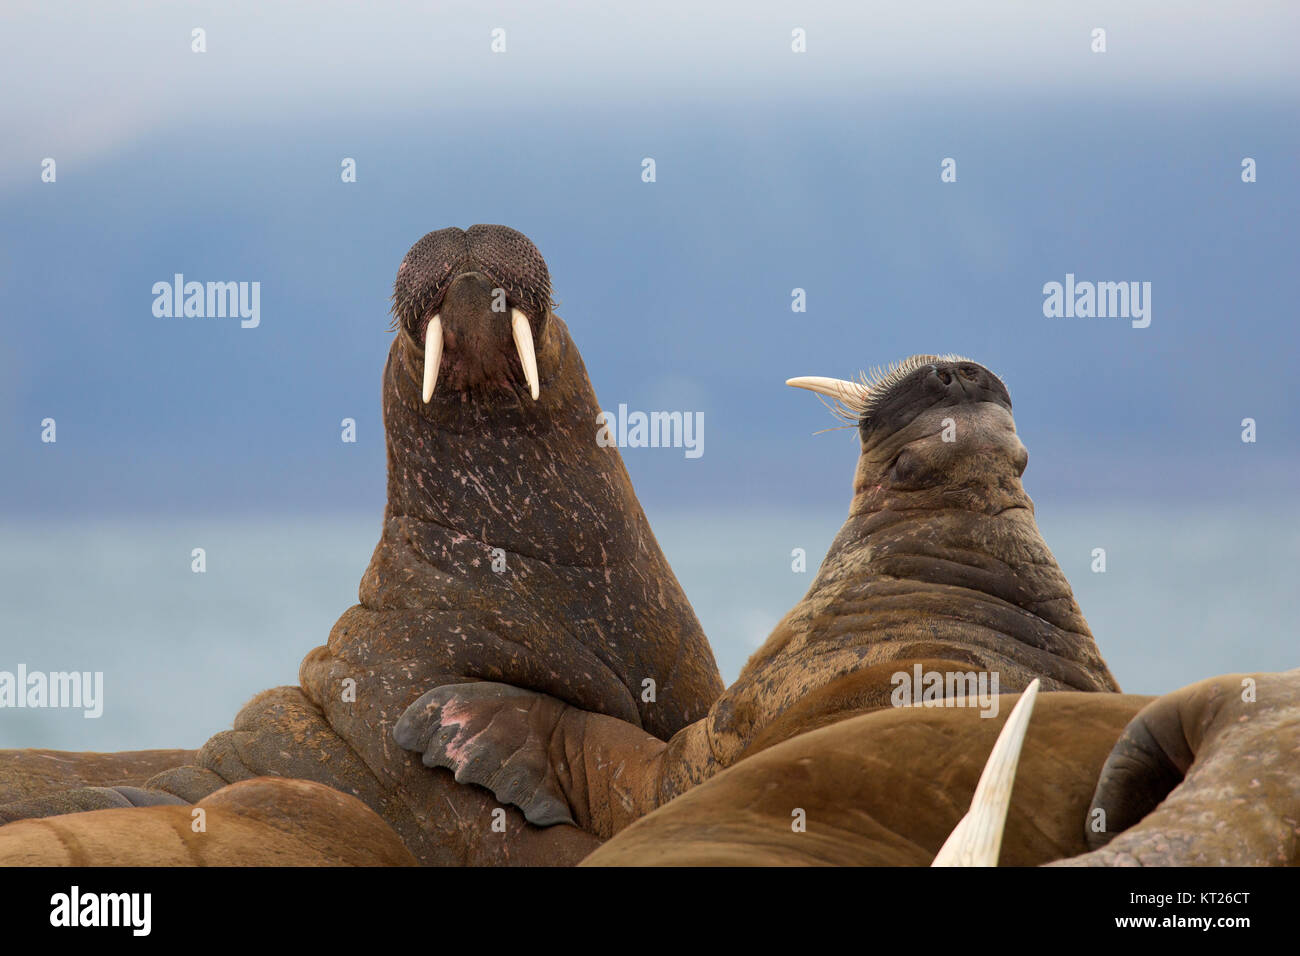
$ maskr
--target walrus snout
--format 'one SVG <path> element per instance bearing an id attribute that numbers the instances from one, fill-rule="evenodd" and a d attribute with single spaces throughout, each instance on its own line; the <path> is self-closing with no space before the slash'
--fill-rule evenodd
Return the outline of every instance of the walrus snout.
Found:
<path id="1" fill-rule="evenodd" d="M 515 230 L 500 225 L 475 225 L 464 231 L 454 227 L 426 234 L 408 251 L 399 268 L 393 294 L 395 322 L 421 354 L 423 403 L 429 403 L 440 381 L 456 391 L 490 384 L 512 389 L 522 384 L 536 401 L 540 390 L 535 343 L 544 333 L 552 304 L 549 273 L 544 260 L 532 242 Z"/>
<path id="2" fill-rule="evenodd" d="M 928 409 L 945 408 L 967 404 L 990 403 L 1001 406 L 1009 412 L 1012 408 L 1009 393 L 999 378 L 983 366 L 968 360 L 927 362 L 907 373 L 877 395 L 868 414 L 864 415 L 860 423 L 860 429 L 865 440 L 872 432 L 894 431 L 905 426 Z"/>
<path id="3" fill-rule="evenodd" d="M 444 389 L 462 391 L 483 386 L 492 386 L 513 391 L 527 389 L 534 401 L 539 397 L 540 387 L 532 321 L 516 306 L 509 306 L 503 290 L 489 277 L 478 271 L 460 273 L 449 283 L 438 310 L 424 318 L 416 337 L 423 373 L 422 400 L 428 405 L 440 381 Z"/>

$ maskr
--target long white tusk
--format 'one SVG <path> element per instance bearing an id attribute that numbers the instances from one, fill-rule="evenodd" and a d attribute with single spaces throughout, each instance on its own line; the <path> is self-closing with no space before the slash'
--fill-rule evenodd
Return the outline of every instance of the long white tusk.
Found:
<path id="1" fill-rule="evenodd" d="M 531 396 L 536 401 L 539 396 L 539 382 L 536 358 L 531 330 L 527 317 L 517 308 L 511 308 L 512 333 L 530 390 Z"/>
<path id="2" fill-rule="evenodd" d="M 428 324 L 425 335 L 424 354 L 423 403 L 428 404 L 434 392 L 439 371 L 443 347 L 443 336 L 440 315 L 435 314 Z"/>
<path id="3" fill-rule="evenodd" d="M 969 811 L 957 825 L 932 862 L 932 867 L 967 866 L 997 866 L 1006 817 L 1009 807 L 1020 753 L 1040 683 L 1038 679 L 1034 679 L 1025 690 L 1009 716 L 996 741 L 980 778 Z"/>
<path id="4" fill-rule="evenodd" d="M 810 376 L 786 379 L 786 385 L 809 390 L 849 405 L 861 404 L 866 398 L 869 392 L 868 388 L 853 382 L 829 377 Z"/>

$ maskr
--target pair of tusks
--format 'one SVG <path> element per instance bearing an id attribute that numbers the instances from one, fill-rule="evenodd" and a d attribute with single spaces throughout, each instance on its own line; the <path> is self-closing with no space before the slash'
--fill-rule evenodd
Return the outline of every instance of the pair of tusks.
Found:
<path id="1" fill-rule="evenodd" d="M 531 328 L 527 317 L 517 308 L 511 307 L 511 324 L 514 341 L 527 381 L 532 399 L 537 400 L 540 392 L 537 364 Z M 422 396 L 425 404 L 430 401 L 435 389 L 443 350 L 443 333 L 440 315 L 435 314 L 426 328 L 424 347 L 424 370 Z"/>
<path id="2" fill-rule="evenodd" d="M 1025 689 L 1000 732 L 977 785 L 969 811 L 958 823 L 933 860 L 931 867 L 997 866 L 1005 822 L 1011 799 L 1015 776 L 1022 746 L 1040 683 L 1036 677 Z"/>

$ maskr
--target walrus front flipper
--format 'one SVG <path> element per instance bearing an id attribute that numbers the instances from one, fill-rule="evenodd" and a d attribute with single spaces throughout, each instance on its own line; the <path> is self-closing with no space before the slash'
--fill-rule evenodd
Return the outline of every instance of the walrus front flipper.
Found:
<path id="1" fill-rule="evenodd" d="M 421 753 L 424 765 L 452 770 L 456 781 L 486 787 L 502 802 L 520 807 L 528 821 L 540 827 L 569 822 L 606 839 L 675 795 L 681 787 L 681 768 L 696 764 L 704 724 L 688 726 L 667 743 L 623 720 L 578 709 L 545 694 L 495 682 L 478 682 L 435 687 L 408 707 L 393 729 L 394 739 L 405 749 Z"/>
<path id="2" fill-rule="evenodd" d="M 473 783 L 489 789 L 499 801 L 517 806 L 531 824 L 544 827 L 574 822 L 567 799 L 549 755 L 549 743 L 567 705 L 554 697 L 504 684 L 479 682 L 438 687 L 424 694 L 404 712 L 394 728 L 394 739 L 405 749 L 422 753 L 424 766 L 451 769 L 458 783 Z"/>
<path id="3" fill-rule="evenodd" d="M 1063 865 L 1208 865 L 1212 866 L 1289 865 L 1300 863 L 1300 848 L 1295 821 L 1300 818 L 1300 669 L 1275 674 L 1227 675 L 1206 680 L 1158 698 L 1140 711 L 1125 729 L 1102 768 L 1085 824 L 1085 836 L 1094 851 L 1059 862 Z"/>

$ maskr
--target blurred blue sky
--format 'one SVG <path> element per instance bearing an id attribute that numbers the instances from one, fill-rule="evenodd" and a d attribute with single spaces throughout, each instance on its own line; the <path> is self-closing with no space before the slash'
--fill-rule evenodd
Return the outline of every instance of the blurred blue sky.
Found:
<path id="1" fill-rule="evenodd" d="M 1036 497 L 1160 500 L 1278 496 L 1293 490 L 1300 431 L 1293 391 L 1299 142 L 1295 6 L 1195 4 L 1141 11 L 1105 4 L 1082 15 L 1051 14 L 1031 5 L 922 4 L 885 12 L 840 5 L 723 5 L 708 13 L 670 4 L 617 14 L 598 4 L 301 6 L 139 4 L 130 11 L 6 7 L 3 33 L 0 294 L 6 344 L 0 362 L 0 509 L 9 514 L 378 511 L 384 486 L 379 391 L 392 279 L 403 252 L 426 230 L 501 221 L 530 234 L 549 261 L 557 294 L 605 407 L 704 411 L 705 456 L 690 461 L 674 450 L 628 450 L 626 458 L 644 498 L 675 506 L 846 501 L 854 454 L 850 432 L 811 437 L 830 420 L 813 398 L 781 385 L 791 374 L 843 375 L 922 351 L 957 351 L 988 364 L 1007 380 L 1031 459 L 1027 482 Z M 154 318 L 151 286 L 179 271 L 191 279 L 261 281 L 262 325 L 246 331 L 230 320 Z M 1070 272 L 1082 279 L 1152 282 L 1153 323 L 1140 331 L 1117 319 L 1044 319 L 1041 286 Z M 1108 53 L 1089 51 L 1091 27 L 1108 28 Z M 190 27 L 206 27 L 208 53 L 190 53 Z M 359 421 L 358 444 L 339 442 L 342 418 Z M 38 441 L 44 417 L 58 420 L 58 445 Z M 1259 182 L 1240 182 L 1241 157 L 1257 159 Z M 1259 420 L 1257 445 L 1238 439 L 1245 416 Z M 808 53 L 790 52 L 792 27 L 808 30 Z M 357 159 L 358 183 L 340 182 L 341 158 Z M 939 161 L 957 159 L 958 182 L 940 183 Z M 57 159 L 58 182 L 39 182 L 43 157 Z M 507 53 L 490 53 L 490 29 L 506 29 Z M 807 289 L 808 312 L 790 312 L 792 288 Z M 644 156 L 656 158 L 658 182 L 640 181 Z"/>

